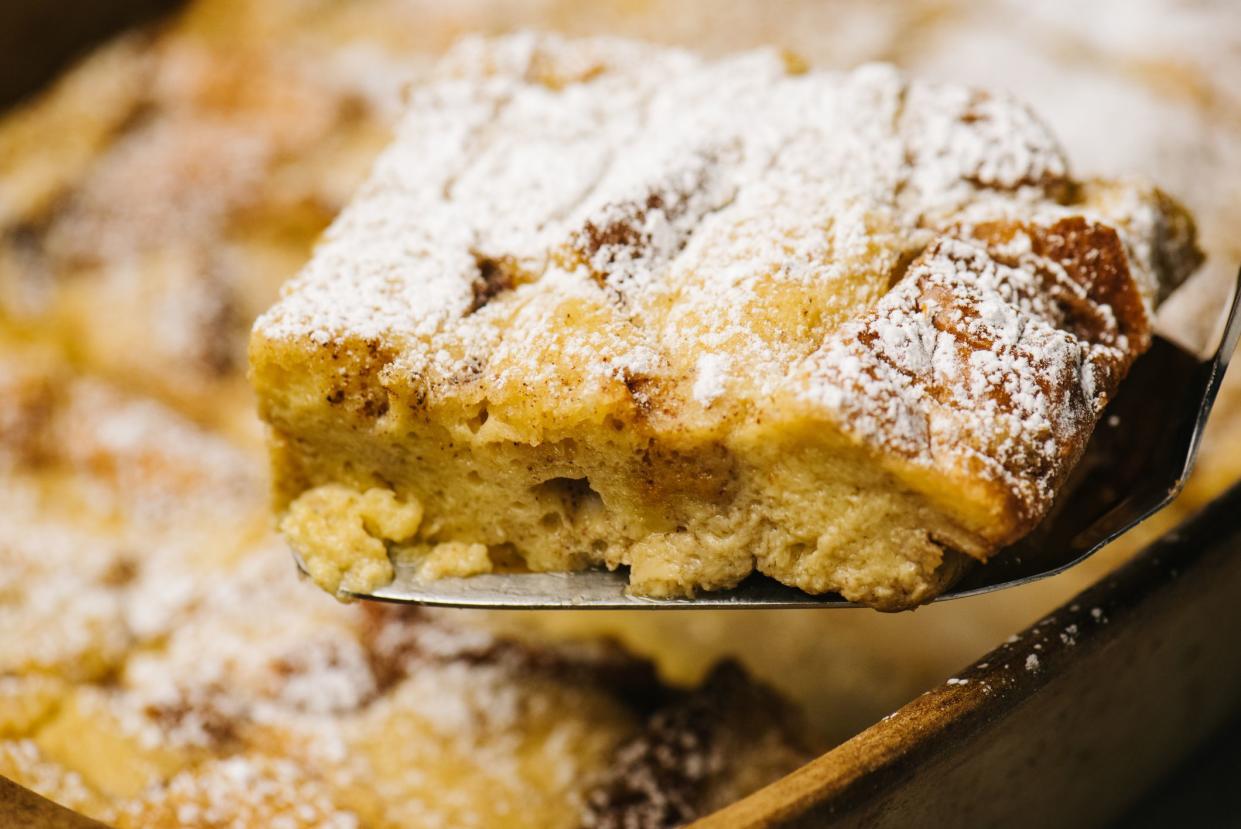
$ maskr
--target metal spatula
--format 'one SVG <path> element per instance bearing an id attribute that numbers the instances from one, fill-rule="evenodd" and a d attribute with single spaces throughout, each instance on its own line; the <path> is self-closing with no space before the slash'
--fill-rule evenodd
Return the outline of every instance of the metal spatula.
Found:
<path id="1" fill-rule="evenodd" d="M 1214 356 L 1205 362 L 1158 336 L 1149 351 L 1137 361 L 1095 431 L 1084 456 L 1050 514 L 1030 535 L 972 570 L 936 601 L 981 594 L 1055 575 L 1079 563 L 1168 504 L 1180 492 L 1192 468 L 1206 423 L 1226 368 L 1241 333 L 1241 277 L 1239 273 L 1224 333 Z M 421 581 L 411 568 L 397 564 L 394 582 L 367 594 L 349 594 L 356 599 L 427 605 L 499 609 L 643 609 L 856 607 L 836 594 L 811 595 L 756 573 L 731 590 L 705 593 L 693 598 L 653 599 L 627 594 L 627 572 L 602 570 L 556 573 L 510 573 Z"/>

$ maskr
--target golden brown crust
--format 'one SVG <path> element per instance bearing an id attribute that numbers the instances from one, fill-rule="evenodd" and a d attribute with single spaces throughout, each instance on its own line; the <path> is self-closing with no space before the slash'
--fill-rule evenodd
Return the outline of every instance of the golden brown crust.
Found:
<path id="1" fill-rule="evenodd" d="M 907 463 L 916 482 L 925 469 L 954 482 L 953 498 L 963 497 L 987 518 L 976 529 L 994 549 L 1023 535 L 1043 516 L 1089 439 L 1095 420 L 1151 337 L 1149 306 L 1129 272 L 1128 256 L 1115 229 L 1074 215 L 1046 225 L 1009 220 L 980 222 L 932 244 L 912 262 L 902 282 L 872 311 L 844 327 L 817 358 L 817 380 L 850 390 L 838 405 L 853 413 L 855 428 L 890 455 L 898 470 Z"/>

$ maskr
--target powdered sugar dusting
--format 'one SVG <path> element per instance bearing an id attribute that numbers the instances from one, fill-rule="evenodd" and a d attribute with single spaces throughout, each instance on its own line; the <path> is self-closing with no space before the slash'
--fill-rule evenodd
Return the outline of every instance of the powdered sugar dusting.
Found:
<path id="1" fill-rule="evenodd" d="M 868 66 L 848 74 L 797 74 L 776 52 L 760 51 L 709 63 L 684 52 L 610 40 L 570 41 L 528 34 L 496 40 L 468 39 L 444 60 L 432 81 L 415 91 L 396 142 L 379 162 L 362 194 L 334 225 L 314 260 L 256 327 L 267 337 L 396 338 L 427 357 L 411 356 L 411 368 L 436 367 L 448 374 L 462 354 L 478 355 L 496 347 L 487 315 L 463 321 L 483 257 L 519 274 L 518 285 L 566 271 L 606 294 L 634 304 L 627 317 L 653 329 L 670 300 L 678 307 L 655 346 L 665 351 L 694 336 L 736 337 L 689 322 L 689 310 L 698 305 L 706 317 L 720 303 L 754 299 L 757 282 L 773 279 L 820 286 L 861 274 L 870 285 L 832 315 L 837 318 L 873 300 L 894 265 L 885 255 L 925 243 L 915 232 L 925 215 L 950 213 L 988 188 L 1041 187 L 1061 180 L 1066 166 L 1053 140 L 1024 109 L 1005 99 L 907 82 L 888 66 Z M 769 361 L 787 360 L 789 355 L 770 341 L 753 344 Z M 650 331 L 621 330 L 626 339 L 650 339 Z"/>
<path id="2" fill-rule="evenodd" d="M 731 362 L 730 358 L 725 355 L 713 354 L 707 354 L 698 358 L 697 365 L 697 377 L 694 383 L 692 391 L 694 398 L 704 406 L 709 406 L 726 392 Z"/>
<path id="3" fill-rule="evenodd" d="M 429 407 L 464 394 L 487 399 L 492 417 L 526 404 L 532 384 L 547 401 L 545 422 L 573 415 L 572 401 L 601 396 L 721 429 L 781 396 L 817 407 L 817 416 L 895 459 L 959 479 L 983 478 L 1024 527 L 1042 513 L 1133 357 L 1147 346 L 1152 307 L 1185 270 L 1157 266 L 1153 246 L 1193 244 L 1156 231 L 1170 206 L 1142 187 L 1080 188 L 1054 138 L 1026 108 L 1008 98 L 961 87 L 910 81 L 886 65 L 866 65 L 848 73 L 807 72 L 772 50 L 708 61 L 684 52 L 623 41 L 522 34 L 464 41 L 413 94 L 397 139 L 307 267 L 255 326 L 257 338 L 332 348 L 359 342 L 390 347 L 385 383 L 418 385 Z M 1087 227 L 1055 231 L 1083 215 Z"/>
<path id="4" fill-rule="evenodd" d="M 868 313 L 842 327 L 806 365 L 803 395 L 835 412 L 845 429 L 915 464 L 934 467 L 963 479 L 979 476 L 1002 484 L 1015 500 L 1020 519 L 1028 524 L 1049 506 L 1059 482 L 1080 452 L 1119 375 L 1150 338 L 1143 297 L 1125 275 L 1131 314 L 1122 328 L 1112 308 L 1099 300 L 1098 285 L 1080 284 L 1056 259 L 1034 253 L 1028 232 L 1069 240 L 1090 232 L 1084 220 L 1059 222 L 1047 230 L 1015 230 L 1011 239 L 991 243 L 977 238 L 941 238 L 913 262 L 905 279 Z M 1120 257 L 1116 237 L 1111 237 L 1113 248 L 1090 248 L 1086 255 Z M 1066 314 L 1064 297 L 1070 297 L 1077 308 Z"/>

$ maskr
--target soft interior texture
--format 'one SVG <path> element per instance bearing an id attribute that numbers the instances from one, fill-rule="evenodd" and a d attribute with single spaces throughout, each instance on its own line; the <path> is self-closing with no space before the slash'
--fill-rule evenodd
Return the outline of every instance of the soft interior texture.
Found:
<path id="1" fill-rule="evenodd" d="M 445 421 L 410 409 L 377 388 L 362 398 L 384 400 L 380 417 L 354 410 L 314 380 L 364 375 L 366 359 L 324 355 L 338 372 L 305 373 L 304 355 L 295 352 L 261 361 L 266 416 L 274 426 L 273 453 L 285 534 L 303 556 L 314 579 L 329 591 L 365 592 L 392 579 L 385 553 L 417 556 L 433 568 L 427 575 L 467 575 L 518 561 L 536 570 L 579 569 L 590 565 L 630 566 L 633 590 L 663 597 L 735 585 L 755 568 L 812 593 L 838 591 L 847 598 L 886 609 L 917 605 L 943 588 L 965 565 L 960 550 L 981 551 L 986 545 L 876 465 L 863 450 L 818 422 L 774 419 L 721 435 L 684 433 L 663 440 L 607 411 L 563 438 L 534 444 L 505 438 L 518 430 L 481 409 L 469 417 Z M 490 555 L 480 564 L 480 544 Z"/>

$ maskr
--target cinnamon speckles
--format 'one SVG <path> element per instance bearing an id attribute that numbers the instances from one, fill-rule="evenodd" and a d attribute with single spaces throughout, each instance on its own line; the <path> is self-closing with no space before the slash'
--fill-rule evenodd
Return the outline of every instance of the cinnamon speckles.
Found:
<path id="1" fill-rule="evenodd" d="M 329 406 L 344 408 L 366 420 L 373 420 L 383 417 L 391 407 L 389 395 L 381 380 L 381 373 L 392 360 L 393 350 L 374 339 L 344 343 L 328 342 L 317 347 L 316 359 L 330 363 L 332 370 L 325 375 L 327 381 L 322 391 L 323 399 Z"/>
<path id="2" fill-rule="evenodd" d="M 730 168 L 740 160 L 740 146 L 735 142 L 728 146 L 706 146 L 696 150 L 678 151 L 680 158 L 662 161 L 668 171 L 642 184 L 632 193 L 602 205 L 587 214 L 580 228 L 570 231 L 563 263 L 569 267 L 582 267 L 598 285 L 622 293 L 625 283 L 643 279 L 674 259 L 687 244 L 694 230 L 707 214 L 721 209 L 735 196 L 736 188 Z"/>
<path id="3" fill-rule="evenodd" d="M 518 271 L 512 262 L 494 258 L 475 252 L 478 274 L 471 282 L 472 300 L 465 312 L 467 316 L 474 313 L 484 307 L 495 297 L 507 291 L 512 291 L 521 281 L 528 281 Z"/>

